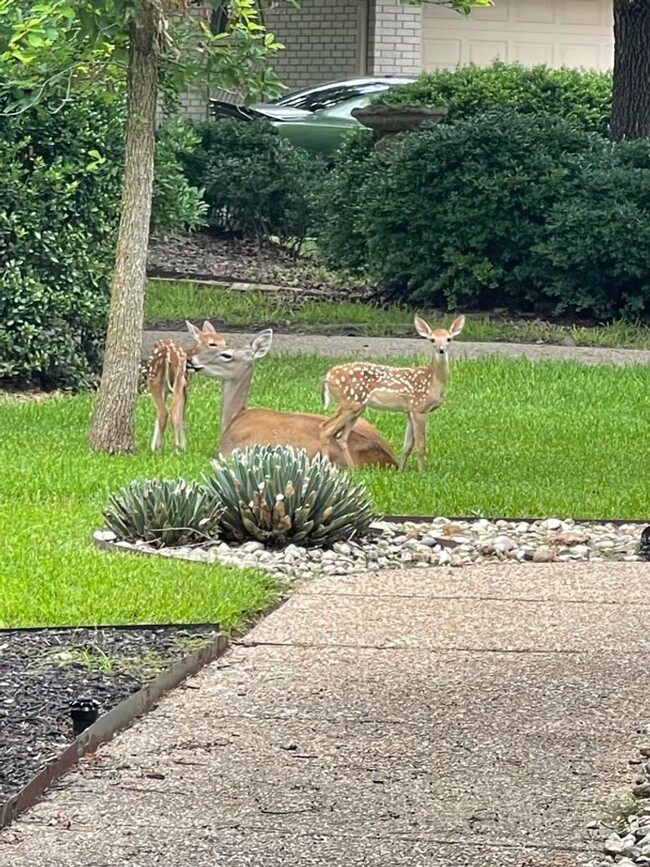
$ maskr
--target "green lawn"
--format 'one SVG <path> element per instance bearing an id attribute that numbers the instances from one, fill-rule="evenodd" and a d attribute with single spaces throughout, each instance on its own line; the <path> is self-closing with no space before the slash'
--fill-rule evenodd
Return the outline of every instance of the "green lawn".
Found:
<path id="1" fill-rule="evenodd" d="M 232 626 L 273 599 L 275 587 L 260 575 L 216 567 L 95 551 L 89 535 L 101 522 L 101 510 L 109 493 L 133 478 L 182 475 L 195 479 L 206 469 L 218 438 L 219 383 L 198 378 L 191 388 L 189 411 L 189 452 L 185 455 L 151 455 L 148 449 L 154 410 L 145 395 L 138 407 L 138 454 L 129 458 L 90 454 L 85 443 L 92 404 L 90 396 L 54 397 L 40 401 L 0 400 L 0 493 L 0 625 L 216 620 Z M 650 518 L 650 369 L 583 366 L 567 363 L 531 363 L 521 360 L 485 359 L 454 363 L 446 405 L 430 418 L 428 472 L 419 475 L 413 463 L 405 474 L 375 470 L 358 473 L 369 483 L 378 508 L 386 513 L 417 514 Z M 333 360 L 272 355 L 258 363 L 250 404 L 297 410 L 318 410 L 321 378 Z M 405 416 L 371 411 L 366 414 L 399 449 L 403 437 Z"/>
<path id="2" fill-rule="evenodd" d="M 325 327 L 352 326 L 351 330 L 369 336 L 415 336 L 413 325 L 413 311 L 396 305 L 382 307 L 360 302 L 330 302 L 315 300 L 302 300 L 291 292 L 280 296 L 273 293 L 252 290 L 244 292 L 192 283 L 153 280 L 148 283 L 145 314 L 147 323 L 157 324 L 211 318 L 224 322 L 231 327 L 290 327 L 297 331 L 316 333 Z M 500 341 L 560 343 L 569 339 L 577 345 L 590 346 L 607 346 L 650 349 L 650 326 L 618 322 L 592 328 L 560 325 L 530 320 L 508 321 L 470 315 L 461 339 L 480 341 Z M 418 312 L 436 322 L 450 317 L 423 309 Z"/>

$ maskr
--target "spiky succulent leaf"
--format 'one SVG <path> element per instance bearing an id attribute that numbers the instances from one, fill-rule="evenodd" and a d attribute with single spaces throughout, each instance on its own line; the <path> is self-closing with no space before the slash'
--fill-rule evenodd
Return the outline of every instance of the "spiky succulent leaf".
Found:
<path id="1" fill-rule="evenodd" d="M 156 479 L 134 482 L 109 497 L 109 504 L 103 512 L 107 527 L 114 532 L 119 539 L 132 542 L 143 540 L 158 547 L 200 544 L 217 538 L 222 508 L 202 485 L 180 479 L 173 480 Z"/>
<path id="2" fill-rule="evenodd" d="M 341 471 L 322 455 L 309 460 L 306 452 L 289 446 L 254 446 L 244 452 L 235 449 L 229 463 L 221 457 L 212 462 L 212 473 L 204 479 L 206 488 L 222 509 L 220 524 L 222 538 L 239 542 L 250 537 L 271 546 L 282 546 L 292 542 L 305 546 L 331 546 L 334 542 L 363 536 L 375 516 L 364 484 L 353 484 L 347 473 Z"/>

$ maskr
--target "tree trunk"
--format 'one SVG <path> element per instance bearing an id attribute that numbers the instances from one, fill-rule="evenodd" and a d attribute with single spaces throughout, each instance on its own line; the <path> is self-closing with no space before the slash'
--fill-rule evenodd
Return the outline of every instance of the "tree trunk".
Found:
<path id="1" fill-rule="evenodd" d="M 644 138 L 650 136 L 650 0 L 614 0 L 614 75 L 612 113 L 610 134 L 613 140 Z"/>
<path id="2" fill-rule="evenodd" d="M 144 312 L 146 267 L 153 182 L 158 73 L 160 12 L 156 0 L 143 0 L 136 9 L 136 19 L 130 24 L 127 95 L 127 112 L 122 206 L 111 292 L 111 300 L 103 369 L 90 434 L 90 448 L 110 453 L 131 452 L 135 446 L 135 410 L 137 398 Z"/>

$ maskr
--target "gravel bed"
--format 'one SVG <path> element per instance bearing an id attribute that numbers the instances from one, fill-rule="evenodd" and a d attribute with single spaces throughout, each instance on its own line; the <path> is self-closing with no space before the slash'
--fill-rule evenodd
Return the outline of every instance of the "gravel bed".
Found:
<path id="1" fill-rule="evenodd" d="M 216 627 L 203 626 L 185 630 L 174 627 L 82 629 L 64 630 L 9 631 L 0 633 L 0 804 L 14 795 L 40 770 L 57 757 L 74 740 L 69 705 L 78 698 L 93 698 L 100 702 L 100 713 L 108 711 L 154 678 L 157 674 L 207 641 L 216 633 Z"/>
<path id="2" fill-rule="evenodd" d="M 614 817 L 617 828 L 616 832 L 611 830 L 612 821 L 594 824 L 605 829 L 609 823 L 610 828 L 603 845 L 603 854 L 588 861 L 585 867 L 610 867 L 615 864 L 621 867 L 650 867 L 650 737 L 647 744 L 641 748 L 638 758 L 631 760 L 631 764 L 637 766 L 639 771 L 633 788 L 621 802 L 618 815 Z M 645 732 L 650 735 L 650 726 Z"/>
<path id="3" fill-rule="evenodd" d="M 282 579 L 290 581 L 323 575 L 341 575 L 371 570 L 440 566 L 462 567 L 492 561 L 518 563 L 522 562 L 583 561 L 637 561 L 643 559 L 638 550 L 642 527 L 637 524 L 582 523 L 554 518 L 533 522 L 478 519 L 471 521 L 451 521 L 444 517 L 437 517 L 428 524 L 378 522 L 372 525 L 370 536 L 361 543 L 351 542 L 335 543 L 331 550 L 301 547 L 291 544 L 281 550 L 268 550 L 260 542 L 250 541 L 238 546 L 218 543 L 207 546 L 158 549 L 146 544 L 119 542 L 110 531 L 98 531 L 94 537 L 98 544 L 113 544 L 123 549 L 191 560 L 258 567 Z"/>

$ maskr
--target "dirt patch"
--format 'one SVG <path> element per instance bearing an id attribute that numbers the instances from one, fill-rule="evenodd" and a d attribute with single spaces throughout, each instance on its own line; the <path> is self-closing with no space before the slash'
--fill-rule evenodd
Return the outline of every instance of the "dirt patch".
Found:
<path id="1" fill-rule="evenodd" d="M 351 287 L 307 258 L 293 255 L 289 250 L 271 242 L 256 242 L 242 239 L 217 237 L 202 232 L 190 235 L 158 237 L 151 238 L 148 251 L 147 272 L 149 277 L 173 278 L 177 280 L 193 280 L 216 281 L 227 283 L 243 281 L 285 287 L 301 288 L 326 297 L 332 292 L 346 290 L 346 297 L 362 298 L 372 295 L 371 290 L 359 284 Z"/>
<path id="2" fill-rule="evenodd" d="M 210 640 L 219 629 L 213 626 L 180 628 L 176 627 L 112 628 L 61 630 L 51 629 L 0 632 L 0 804 L 14 795 L 40 770 L 56 758 L 74 739 L 70 714 L 70 703 L 80 698 L 93 698 L 100 703 L 100 713 L 107 712 L 172 664 Z"/>

